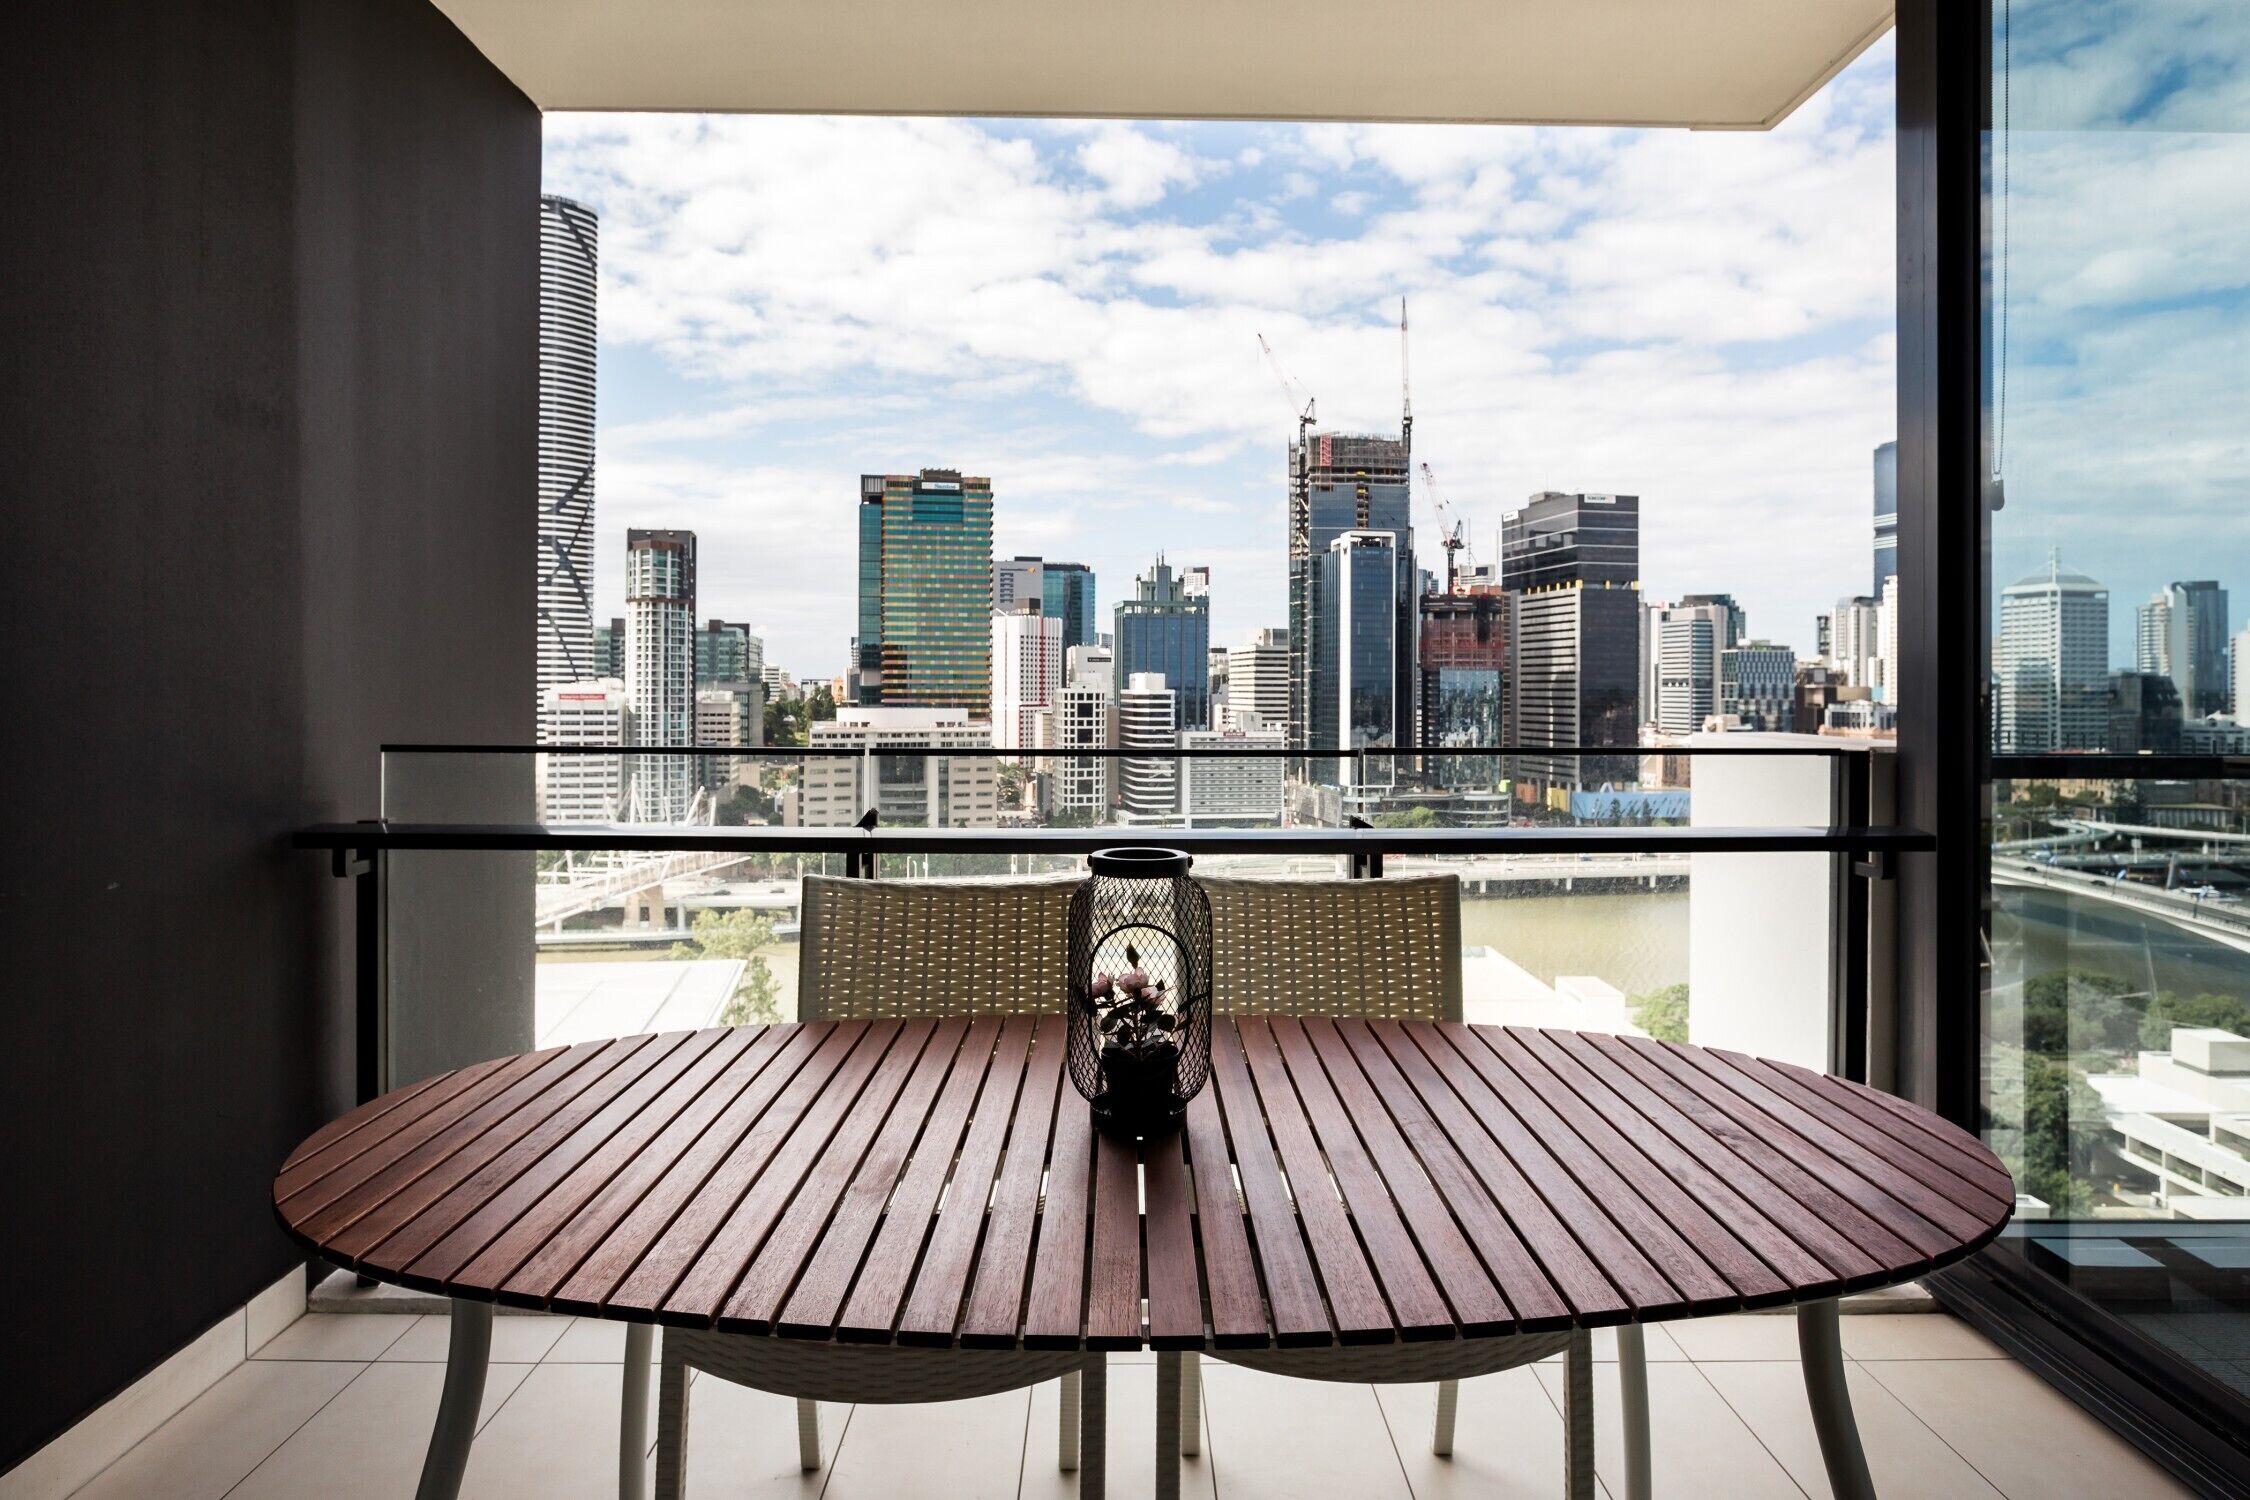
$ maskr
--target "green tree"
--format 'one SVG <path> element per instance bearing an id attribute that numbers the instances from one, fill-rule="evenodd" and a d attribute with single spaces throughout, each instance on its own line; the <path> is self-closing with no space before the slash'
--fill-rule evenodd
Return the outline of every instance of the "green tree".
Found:
<path id="1" fill-rule="evenodd" d="M 2151 1050 L 2170 1050 L 2172 1029 L 2177 1026 L 2217 1028 L 2250 1037 L 2250 1006 L 2239 996 L 2202 993 L 2189 997 L 2166 992 L 2159 995 L 2140 1019 L 2139 1044 Z"/>
<path id="2" fill-rule="evenodd" d="M 1650 1037 L 1661 1041 L 1686 1042 L 1688 1027 L 1689 985 L 1681 982 L 1628 998 L 1628 1011 L 1634 1025 Z"/>
<path id="3" fill-rule="evenodd" d="M 688 942 L 675 944 L 670 955 L 676 959 L 740 959 L 744 961 L 734 990 L 719 1019 L 724 1026 L 779 1021 L 779 982 L 761 952 L 775 942 L 772 920 L 748 908 L 725 912 L 706 908 L 695 913 Z"/>
<path id="4" fill-rule="evenodd" d="M 2088 1052 L 2121 1054 L 2145 1043 L 2141 1042 L 2147 998 L 2133 994 L 2125 982 L 2106 975 L 2074 970 L 2040 975 L 2024 984 L 2022 1003 L 2022 1045 L 2029 1051 L 2059 1057 Z"/>
<path id="5" fill-rule="evenodd" d="M 2055 1210 L 2076 1211 L 2089 1206 L 2092 1194 L 2087 1178 L 2106 1127 L 2100 1097 L 2081 1070 L 2032 1052 L 2024 1056 L 2022 1086 L 2022 1164 L 2018 1177 L 2022 1190 L 2044 1200 Z"/>
<path id="6" fill-rule="evenodd" d="M 1377 813 L 1372 821 L 1377 828 L 1433 828 L 1440 825 L 1436 811 L 1429 806 L 1423 805 L 1402 810 Z"/>

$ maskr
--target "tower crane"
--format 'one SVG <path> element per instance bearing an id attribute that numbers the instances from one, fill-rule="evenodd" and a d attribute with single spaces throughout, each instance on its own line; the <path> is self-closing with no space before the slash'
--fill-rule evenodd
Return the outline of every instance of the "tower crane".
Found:
<path id="1" fill-rule="evenodd" d="M 1451 508 L 1442 496 L 1430 464 L 1425 461 L 1418 466 L 1439 521 L 1441 544 L 1446 554 L 1446 592 L 1450 594 L 1454 589 L 1456 568 L 1455 556 L 1457 552 L 1467 552 L 1470 565 L 1474 568 L 1476 560 L 1466 532 L 1465 521 L 1451 513 Z"/>
<path id="2" fill-rule="evenodd" d="M 1302 383 L 1289 374 L 1270 345 L 1261 333 L 1256 335 L 1258 344 L 1268 364 L 1280 381 L 1298 423 L 1300 440 L 1315 421 L 1315 399 Z"/>

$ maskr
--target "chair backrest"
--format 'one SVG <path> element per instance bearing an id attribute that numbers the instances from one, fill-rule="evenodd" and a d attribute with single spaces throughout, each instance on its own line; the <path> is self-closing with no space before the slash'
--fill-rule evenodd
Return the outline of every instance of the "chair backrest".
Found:
<path id="1" fill-rule="evenodd" d="M 954 882 L 863 879 L 807 875 L 803 882 L 798 1015 L 804 1020 L 1061 1012 L 1066 1000 L 1068 906 L 1080 879 Z"/>
<path id="2" fill-rule="evenodd" d="M 1220 1014 L 1357 1015 L 1398 1019 L 1460 1020 L 1463 1014 L 1459 878 L 1451 874 L 1394 878 L 1305 880 L 1203 879 L 1213 914 L 1213 1005 Z"/>

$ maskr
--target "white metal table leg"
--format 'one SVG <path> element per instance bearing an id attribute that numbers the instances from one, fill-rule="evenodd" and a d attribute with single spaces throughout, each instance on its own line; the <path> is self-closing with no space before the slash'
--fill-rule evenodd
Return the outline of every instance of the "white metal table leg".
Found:
<path id="1" fill-rule="evenodd" d="M 1154 1487 L 1155 1500 L 1179 1500 L 1181 1485 L 1181 1439 L 1182 1355 L 1175 1351 L 1160 1351 L 1157 1356 L 1157 1386 Z"/>
<path id="2" fill-rule="evenodd" d="M 645 1500 L 649 1441 L 647 1425 L 652 1326 L 644 1323 L 628 1324 L 623 1359 L 623 1384 L 620 1419 L 618 1500 Z"/>
<path id="3" fill-rule="evenodd" d="M 1643 1329 L 1635 1322 L 1617 1328 L 1621 1426 L 1624 1450 L 1625 1500 L 1651 1500 L 1648 1392 Z"/>
<path id="4" fill-rule="evenodd" d="M 490 1303 L 453 1299 L 451 1303 L 449 1350 L 439 1410 L 433 1429 L 416 1495 L 418 1500 L 457 1500 L 475 1433 L 489 1362 L 493 1309 Z"/>
<path id="5" fill-rule="evenodd" d="M 1837 1301 L 1829 1299 L 1800 1305 L 1797 1312 L 1801 1359 L 1809 1403 L 1831 1490 L 1837 1500 L 1875 1500 L 1875 1492 L 1852 1410 L 1841 1349 Z"/>

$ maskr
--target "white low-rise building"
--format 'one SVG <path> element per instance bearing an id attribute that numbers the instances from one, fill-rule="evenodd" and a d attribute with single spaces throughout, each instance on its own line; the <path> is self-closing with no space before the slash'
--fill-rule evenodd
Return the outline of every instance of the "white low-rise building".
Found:
<path id="1" fill-rule="evenodd" d="M 1228 754 L 1183 754 L 1179 768 L 1180 807 L 1185 827 L 1237 827 L 1281 824 L 1285 793 L 1286 737 L 1280 730 L 1234 730 L 1204 731 L 1190 730 L 1179 735 L 1182 752 L 1224 751 Z M 1271 756 L 1240 753 L 1270 749 Z"/>
<path id="2" fill-rule="evenodd" d="M 2158 1180 L 2160 1205 L 2178 1218 L 2250 1219 L 2250 1039 L 2216 1028 L 2174 1027 L 2168 1051 L 2141 1051 L 2133 1073 L 2090 1076 L 2089 1081 L 2102 1099 L 2104 1117 L 2119 1153 Z"/>
<path id="3" fill-rule="evenodd" d="M 814 723 L 809 734 L 812 748 L 860 750 L 860 755 L 807 757 L 799 795 L 784 802 L 785 819 L 807 826 L 849 826 L 874 807 L 883 826 L 994 827 L 998 819 L 998 777 L 990 722 L 970 719 L 963 709 L 899 707 L 846 707 L 834 719 Z"/>

